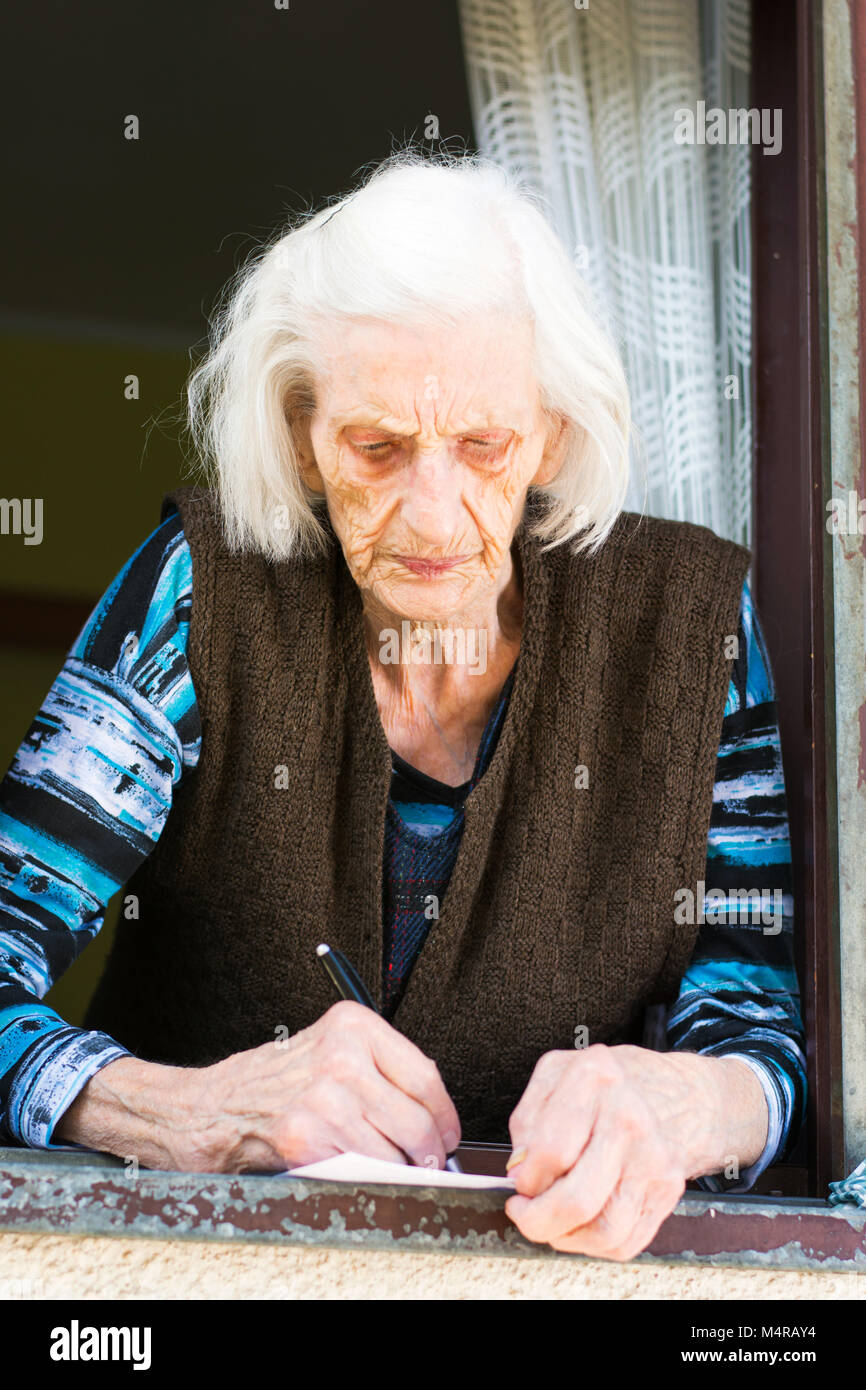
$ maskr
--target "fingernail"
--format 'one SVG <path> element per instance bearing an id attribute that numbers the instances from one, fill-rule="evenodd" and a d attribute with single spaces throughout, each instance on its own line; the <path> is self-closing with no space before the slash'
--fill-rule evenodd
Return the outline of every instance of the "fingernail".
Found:
<path id="1" fill-rule="evenodd" d="M 444 1137 L 444 1142 L 447 1155 L 454 1152 L 458 1146 L 459 1142 L 459 1137 L 458 1133 L 452 1130 L 447 1132 Z"/>
<path id="2" fill-rule="evenodd" d="M 526 1158 L 528 1150 L 524 1147 L 513 1151 L 508 1160 L 506 1166 L 506 1171 L 510 1171 L 512 1167 L 516 1166 Z"/>

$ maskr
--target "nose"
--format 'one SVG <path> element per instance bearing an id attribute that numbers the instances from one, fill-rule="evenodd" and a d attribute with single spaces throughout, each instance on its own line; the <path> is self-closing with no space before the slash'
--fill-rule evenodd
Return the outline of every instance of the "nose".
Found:
<path id="1" fill-rule="evenodd" d="M 447 546 L 458 530 L 463 507 L 458 465 L 449 457 L 444 443 L 418 448 L 406 476 L 407 484 L 402 504 L 402 519 L 416 537 L 431 548 Z"/>

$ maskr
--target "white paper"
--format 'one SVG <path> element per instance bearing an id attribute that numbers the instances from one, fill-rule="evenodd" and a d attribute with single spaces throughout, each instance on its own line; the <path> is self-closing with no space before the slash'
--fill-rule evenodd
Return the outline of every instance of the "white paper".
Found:
<path id="1" fill-rule="evenodd" d="M 394 1185 L 446 1187 L 457 1188 L 497 1188 L 514 1190 L 514 1181 L 509 1177 L 498 1177 L 484 1174 L 454 1173 L 449 1170 L 391 1162 L 351 1152 L 347 1152 L 330 1158 L 285 1171 L 277 1176 L 293 1176 L 356 1183 L 374 1183 Z"/>

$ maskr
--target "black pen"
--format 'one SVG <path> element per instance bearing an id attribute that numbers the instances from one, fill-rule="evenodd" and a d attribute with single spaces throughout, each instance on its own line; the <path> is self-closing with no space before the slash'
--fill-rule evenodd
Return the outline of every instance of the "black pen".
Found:
<path id="1" fill-rule="evenodd" d="M 349 961 L 341 952 L 323 943 L 316 947 L 316 952 L 325 970 L 341 998 L 353 1000 L 376 1011 L 376 1006 L 363 981 Z M 463 1170 L 456 1157 L 446 1157 L 446 1170 L 461 1174 Z"/>

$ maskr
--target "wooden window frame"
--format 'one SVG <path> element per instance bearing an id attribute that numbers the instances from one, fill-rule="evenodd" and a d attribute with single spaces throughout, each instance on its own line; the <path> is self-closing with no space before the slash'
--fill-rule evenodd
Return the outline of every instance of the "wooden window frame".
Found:
<path id="1" fill-rule="evenodd" d="M 806 1167 L 809 1194 L 823 1196 L 829 1182 L 842 1176 L 841 1021 L 835 839 L 836 811 L 832 755 L 834 747 L 832 564 L 825 523 L 828 488 L 828 403 L 826 397 L 826 223 L 823 181 L 822 16 L 820 0 L 752 0 L 752 106 L 783 110 L 782 151 L 770 158 L 754 147 L 752 165 L 754 504 L 753 546 L 755 595 L 776 681 L 792 847 L 795 926 L 807 1050 L 809 1101 L 806 1132 L 795 1157 Z M 785 1169 L 774 1170 L 785 1182 Z"/>

